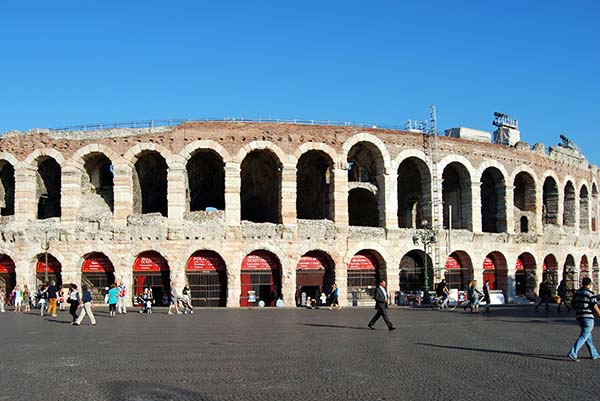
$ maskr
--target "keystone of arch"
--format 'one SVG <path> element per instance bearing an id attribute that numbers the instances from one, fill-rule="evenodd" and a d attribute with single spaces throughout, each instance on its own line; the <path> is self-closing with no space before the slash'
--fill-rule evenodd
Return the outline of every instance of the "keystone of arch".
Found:
<path id="1" fill-rule="evenodd" d="M 378 243 L 370 241 L 366 242 L 361 242 L 354 245 L 348 249 L 344 257 L 343 262 L 347 268 L 353 256 L 355 256 L 358 252 L 363 251 L 374 251 L 378 253 L 382 260 L 385 265 L 381 267 L 387 269 L 387 266 L 393 266 L 393 261 L 389 253 L 385 247 Z"/>
<path id="2" fill-rule="evenodd" d="M 498 169 L 502 175 L 503 179 L 506 180 L 506 179 L 509 175 L 506 169 L 502 164 L 495 160 L 486 160 L 479 166 L 478 175 L 480 179 L 484 171 L 490 167 Z"/>
<path id="3" fill-rule="evenodd" d="M 451 154 L 443 158 L 438 164 L 438 169 L 437 173 L 438 177 L 440 180 L 446 167 L 452 163 L 456 162 L 464 167 L 467 171 L 470 176 L 471 183 L 473 181 L 473 177 L 476 177 L 476 170 L 468 159 L 463 156 Z"/>
<path id="4" fill-rule="evenodd" d="M 296 150 L 293 155 L 294 158 L 299 161 L 299 160 L 303 154 L 311 150 L 320 151 L 328 155 L 334 165 L 337 166 L 339 161 L 337 153 L 334 149 L 323 143 L 315 142 L 308 142 L 299 146 Z"/>
<path id="5" fill-rule="evenodd" d="M 77 150 L 68 161 L 68 165 L 69 164 L 82 170 L 85 164 L 85 157 L 93 153 L 99 153 L 107 157 L 111 162 L 114 165 L 120 156 L 109 147 L 105 145 L 101 144 L 90 144 Z"/>
<path id="6" fill-rule="evenodd" d="M 515 168 L 509 178 L 510 182 L 509 180 L 510 185 L 514 185 L 514 179 L 515 181 L 517 175 L 524 172 L 529 174 L 532 178 L 534 182 L 534 186 L 536 189 L 539 182 L 539 180 L 536 174 L 532 168 L 528 166 L 524 165 L 520 165 Z"/>
<path id="7" fill-rule="evenodd" d="M 227 150 L 223 146 L 217 142 L 212 140 L 197 140 L 186 145 L 179 154 L 186 162 L 192 157 L 195 152 L 203 150 L 211 150 L 221 157 L 224 163 L 231 161 L 231 156 Z"/>
<path id="8" fill-rule="evenodd" d="M 241 164 L 247 155 L 253 151 L 258 150 L 268 150 L 274 153 L 278 159 L 278 163 L 282 166 L 289 162 L 288 158 L 284 152 L 275 144 L 269 141 L 253 141 L 243 146 L 239 151 L 233 161 Z"/>
<path id="9" fill-rule="evenodd" d="M 411 158 L 417 159 L 423 162 L 429 171 L 429 162 L 427 157 L 424 152 L 416 149 L 407 149 L 400 152 L 392 162 L 392 170 L 397 171 L 400 165 L 405 161 Z"/>
<path id="10" fill-rule="evenodd" d="M 171 167 L 167 162 L 172 158 L 172 154 L 169 150 L 162 146 L 154 143 L 146 143 L 138 143 L 132 147 L 124 154 L 123 159 L 132 166 L 135 165 L 136 160 L 135 160 L 138 155 L 144 151 L 155 151 L 159 153 L 165 160 L 167 167 Z"/>

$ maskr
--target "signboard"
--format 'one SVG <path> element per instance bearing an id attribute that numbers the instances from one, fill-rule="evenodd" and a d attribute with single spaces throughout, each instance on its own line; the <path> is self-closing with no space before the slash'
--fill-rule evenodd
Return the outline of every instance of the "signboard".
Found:
<path id="1" fill-rule="evenodd" d="M 207 251 L 201 251 L 195 253 L 188 261 L 186 268 L 187 271 L 213 272 L 220 271 L 225 271 L 225 265 L 223 261 L 219 255 L 215 252 Z"/>
<path id="2" fill-rule="evenodd" d="M 59 261 L 54 257 L 52 255 L 48 255 L 48 272 L 51 273 L 60 273 L 61 271 L 61 265 Z M 40 256 L 38 260 L 38 262 L 36 266 L 36 272 L 39 273 L 44 273 L 45 271 L 45 258 L 44 256 Z"/>
<path id="3" fill-rule="evenodd" d="M 11 258 L 5 255 L 0 258 L 0 273 L 15 273 L 15 267 L 14 263 Z"/>
<path id="4" fill-rule="evenodd" d="M 82 266 L 82 272 L 89 272 L 93 273 L 96 272 L 101 273 L 110 272 L 114 272 L 114 268 L 112 263 L 109 258 L 102 254 L 97 254 L 90 257 L 85 260 Z"/>
<path id="5" fill-rule="evenodd" d="M 279 270 L 279 262 L 277 258 L 272 254 L 266 251 L 257 251 L 253 252 L 245 257 L 242 263 L 241 269 L 246 271 L 269 270 Z"/>
<path id="6" fill-rule="evenodd" d="M 445 268 L 448 269 L 460 269 L 461 267 L 459 263 L 456 258 L 455 258 L 451 256 L 449 257 L 448 257 L 445 263 Z"/>
<path id="7" fill-rule="evenodd" d="M 348 266 L 348 270 L 376 270 L 378 265 L 377 261 L 375 257 L 369 253 L 359 253 L 354 255 L 350 262 Z"/>
<path id="8" fill-rule="evenodd" d="M 483 269 L 486 270 L 495 270 L 495 266 L 494 261 L 490 258 L 486 257 L 484 260 L 483 265 Z"/>
<path id="9" fill-rule="evenodd" d="M 159 254 L 154 252 L 152 253 L 146 253 L 139 256 L 135 261 L 133 268 L 134 272 L 150 272 L 169 271 L 168 265 L 165 259 Z"/>
<path id="10" fill-rule="evenodd" d="M 248 303 L 255 303 L 256 301 L 256 296 L 255 291 L 251 290 L 252 291 L 247 291 L 247 297 Z"/>
<path id="11" fill-rule="evenodd" d="M 317 254 L 307 255 L 302 256 L 297 265 L 297 270 L 325 270 L 328 263 L 327 258 L 323 255 Z"/>
<path id="12" fill-rule="evenodd" d="M 523 263 L 519 257 L 517 260 L 516 267 L 516 269 L 517 271 L 522 270 L 524 270 L 524 266 Z"/>

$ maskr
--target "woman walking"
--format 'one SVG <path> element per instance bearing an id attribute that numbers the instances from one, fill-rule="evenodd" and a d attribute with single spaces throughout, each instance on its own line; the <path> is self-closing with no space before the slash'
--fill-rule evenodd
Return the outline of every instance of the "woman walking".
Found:
<path id="1" fill-rule="evenodd" d="M 117 299 L 119 290 L 117 289 L 115 284 L 111 284 L 111 287 L 108 293 L 109 315 L 111 317 L 115 317 L 116 313 L 116 311 Z"/>
<path id="2" fill-rule="evenodd" d="M 333 283 L 332 288 L 330 293 L 331 301 L 329 309 L 332 310 L 333 308 L 340 309 L 341 309 L 340 305 L 339 304 L 339 290 L 336 283 Z"/>
<path id="3" fill-rule="evenodd" d="M 70 306 L 69 308 L 69 312 L 72 316 L 72 320 L 71 325 L 75 325 L 78 317 L 77 315 L 77 311 L 79 307 L 80 302 L 80 298 L 79 293 L 77 290 L 77 284 L 71 284 L 69 290 L 68 295 L 67 302 Z"/>
<path id="4" fill-rule="evenodd" d="M 28 288 L 27 284 L 24 285 L 23 294 L 23 300 L 24 312 L 30 312 L 31 294 Z"/>

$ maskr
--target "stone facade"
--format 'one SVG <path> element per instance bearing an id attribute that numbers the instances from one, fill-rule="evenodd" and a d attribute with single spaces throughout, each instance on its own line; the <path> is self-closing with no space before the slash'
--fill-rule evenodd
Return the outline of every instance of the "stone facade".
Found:
<path id="1" fill-rule="evenodd" d="M 380 277 L 386 279 L 391 292 L 420 289 L 422 283 L 423 247 L 412 242 L 414 233 L 430 227 L 438 239 L 428 252 L 432 284 L 445 274 L 453 274 L 455 287 L 464 287 L 467 279 L 483 280 L 486 260 L 494 261 L 496 286 L 512 301 L 519 295 L 533 297 L 540 280 L 549 271 L 558 278 L 568 273 L 573 281 L 588 274 L 598 285 L 598 167 L 590 165 L 578 152 L 560 147 L 530 146 L 522 142 L 512 147 L 409 132 L 361 128 L 237 122 L 190 122 L 171 128 L 56 133 L 40 130 L 23 134 L 13 132 L 0 138 L 0 173 L 3 195 L 0 252 L 14 262 L 17 283 L 36 286 L 36 266 L 44 254 L 41 245 L 47 235 L 50 253 L 61 265 L 62 282 L 81 282 L 82 266 L 89 254 L 102 253 L 113 263 L 115 277 L 131 287 L 134 283 L 133 266 L 138 255 L 153 250 L 167 261 L 170 280 L 179 285 L 186 281 L 186 266 L 191 256 L 200 249 L 213 251 L 221 257 L 226 268 L 227 307 L 240 306 L 242 295 L 242 262 L 250 252 L 269 251 L 280 262 L 280 288 L 276 290 L 289 307 L 295 302 L 299 260 L 308 253 L 326 255 L 339 288 L 341 304 L 349 303 L 348 268 L 356 254 L 369 255 Z M 449 256 L 458 266 L 446 263 Z M 52 206 L 52 196 L 59 206 Z"/>

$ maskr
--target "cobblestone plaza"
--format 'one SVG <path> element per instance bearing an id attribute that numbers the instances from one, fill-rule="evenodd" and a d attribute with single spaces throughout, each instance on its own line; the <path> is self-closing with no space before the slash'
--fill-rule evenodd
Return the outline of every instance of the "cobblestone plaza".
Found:
<path id="1" fill-rule="evenodd" d="M 583 348 L 579 364 L 566 359 L 566 353 L 579 332 L 573 314 L 537 312 L 526 306 L 506 306 L 495 309 L 490 313 L 434 312 L 426 309 L 392 308 L 389 316 L 399 330 L 390 333 L 381 320 L 372 332 L 365 326 L 374 311 L 369 308 L 345 308 L 340 311 L 293 309 L 202 309 L 191 315 L 168 315 L 162 309 L 151 315 L 131 313 L 110 320 L 102 310 L 97 312 L 98 326 L 70 326 L 68 313 L 62 311 L 57 319 L 9 312 L 0 315 L 2 354 L 0 400 L 262 400 L 475 400 L 595 400 L 600 389 L 597 379 L 598 363 L 591 360 Z"/>

